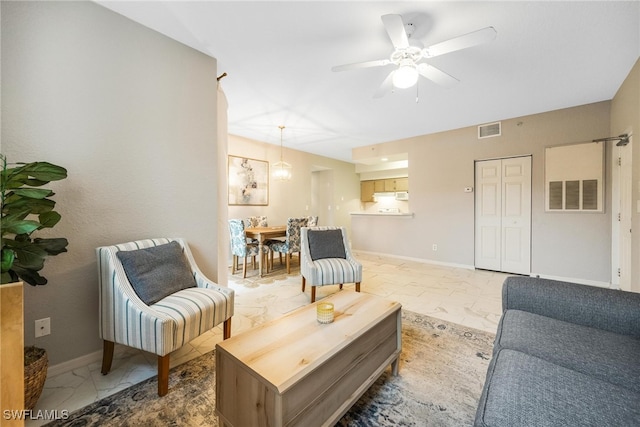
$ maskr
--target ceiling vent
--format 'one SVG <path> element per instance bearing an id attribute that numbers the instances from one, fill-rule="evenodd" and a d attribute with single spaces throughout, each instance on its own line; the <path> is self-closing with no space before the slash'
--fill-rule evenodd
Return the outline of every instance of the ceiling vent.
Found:
<path id="1" fill-rule="evenodd" d="M 497 122 L 478 126 L 478 139 L 493 137 L 501 135 L 501 122 Z"/>

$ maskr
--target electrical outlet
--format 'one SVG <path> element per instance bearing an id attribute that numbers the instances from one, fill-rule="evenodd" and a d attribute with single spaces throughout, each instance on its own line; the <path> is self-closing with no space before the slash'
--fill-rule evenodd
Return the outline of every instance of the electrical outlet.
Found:
<path id="1" fill-rule="evenodd" d="M 437 251 L 438 249 L 438 248 L 437 244 L 433 244 L 432 247 L 432 251 Z"/>
<path id="2" fill-rule="evenodd" d="M 40 319 L 35 321 L 35 338 L 36 338 L 48 335 L 51 333 L 50 318 L 43 318 L 45 319 Z"/>

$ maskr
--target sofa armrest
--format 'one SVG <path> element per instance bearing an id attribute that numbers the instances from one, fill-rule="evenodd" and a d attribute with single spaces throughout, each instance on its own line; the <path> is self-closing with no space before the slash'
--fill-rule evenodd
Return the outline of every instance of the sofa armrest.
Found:
<path id="1" fill-rule="evenodd" d="M 552 280 L 527 277 L 517 277 L 513 276 L 506 279 L 503 285 L 502 297 L 503 301 L 503 311 L 511 309 L 526 311 L 564 321 L 609 331 L 616 333 L 640 337 L 640 294 L 636 293 Z"/>

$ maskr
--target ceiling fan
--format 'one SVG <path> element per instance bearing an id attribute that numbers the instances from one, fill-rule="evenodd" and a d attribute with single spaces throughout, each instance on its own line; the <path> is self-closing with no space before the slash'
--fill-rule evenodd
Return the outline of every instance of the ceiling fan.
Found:
<path id="1" fill-rule="evenodd" d="M 444 87 L 451 87 L 460 81 L 426 62 L 420 61 L 492 41 L 496 37 L 497 33 L 493 27 L 488 27 L 426 47 L 418 40 L 410 38 L 415 28 L 410 22 L 405 27 L 401 15 L 395 14 L 388 14 L 381 17 L 382 21 L 394 47 L 394 50 L 388 59 L 384 59 L 334 66 L 331 71 L 336 72 L 364 68 L 383 66 L 392 64 L 396 66 L 389 74 L 375 93 L 373 98 L 378 98 L 383 96 L 394 88 L 407 88 L 415 85 L 420 75 Z"/>

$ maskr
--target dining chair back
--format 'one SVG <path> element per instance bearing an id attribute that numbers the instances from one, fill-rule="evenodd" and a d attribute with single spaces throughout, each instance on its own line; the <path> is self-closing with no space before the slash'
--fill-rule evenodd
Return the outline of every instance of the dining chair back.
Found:
<path id="1" fill-rule="evenodd" d="M 249 216 L 244 222 L 245 228 L 262 227 L 267 227 L 268 225 L 267 216 Z M 256 239 L 252 238 L 247 238 L 247 242 L 257 244 L 260 242 Z"/>
<path id="2" fill-rule="evenodd" d="M 300 253 L 300 245 L 301 241 L 300 234 L 300 229 L 307 226 L 308 217 L 296 218 L 291 217 L 287 219 L 285 241 L 272 240 L 267 243 L 270 250 L 271 263 L 273 266 L 273 256 L 274 252 L 278 252 L 280 256 L 280 261 L 282 265 L 282 255 L 285 254 L 286 261 L 287 273 L 290 274 L 290 259 L 294 253 Z"/>
<path id="3" fill-rule="evenodd" d="M 239 270 L 239 259 L 243 257 L 243 278 L 246 278 L 246 273 L 248 261 L 248 257 L 252 257 L 252 262 L 255 269 L 255 256 L 259 255 L 259 243 L 249 242 L 247 240 L 244 221 L 240 219 L 228 219 L 229 226 L 232 261 L 232 265 L 231 270 L 234 275 L 237 268 Z"/>
<path id="4" fill-rule="evenodd" d="M 246 228 L 255 227 L 267 227 L 268 225 L 267 216 L 252 216 L 248 217 L 245 223 Z"/>

